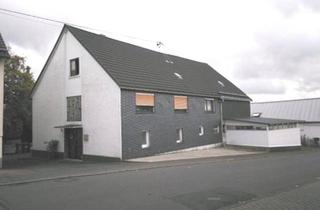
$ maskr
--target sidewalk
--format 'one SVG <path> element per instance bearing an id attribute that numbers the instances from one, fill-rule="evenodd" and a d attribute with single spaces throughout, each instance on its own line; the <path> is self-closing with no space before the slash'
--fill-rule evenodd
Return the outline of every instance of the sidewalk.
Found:
<path id="1" fill-rule="evenodd" d="M 232 157 L 259 154 L 262 152 L 229 149 L 221 148 L 213 148 L 213 149 L 175 153 L 171 154 L 161 155 L 145 158 L 141 158 L 129 161 L 115 162 L 89 161 L 56 160 L 52 160 L 36 158 L 24 155 L 14 158 L 14 156 L 8 157 L 4 164 L 4 168 L 0 170 L 0 186 L 36 182 L 56 179 L 60 179 L 73 177 L 90 176 L 131 171 L 152 169 L 153 168 L 170 167 L 184 165 L 200 164 L 201 162 L 206 161 L 212 162 L 219 161 L 228 160 Z"/>

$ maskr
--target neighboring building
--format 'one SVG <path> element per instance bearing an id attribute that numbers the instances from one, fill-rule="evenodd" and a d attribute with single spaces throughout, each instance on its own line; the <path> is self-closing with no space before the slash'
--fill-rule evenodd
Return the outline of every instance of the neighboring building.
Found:
<path id="1" fill-rule="evenodd" d="M 266 102 L 252 103 L 251 106 L 251 114 L 260 114 L 261 117 L 265 117 L 287 119 L 304 121 L 306 122 L 301 123 L 301 135 L 306 137 L 310 139 L 316 138 L 320 138 L 320 98 L 312 98 L 308 99 L 289 100 L 281 101 Z"/>
<path id="2" fill-rule="evenodd" d="M 271 150 L 287 149 L 296 148 L 301 146 L 300 133 L 300 129 L 297 125 L 301 121 L 293 120 L 275 119 L 269 118 L 251 117 L 249 118 L 230 119 L 225 122 L 226 136 L 226 143 L 229 145 L 252 147 L 261 148 Z"/>
<path id="3" fill-rule="evenodd" d="M 4 41 L 0 33 L 0 168 L 2 168 L 2 164 L 3 146 L 3 113 L 4 89 L 4 67 L 5 59 L 9 58 L 9 54 Z"/>
<path id="4" fill-rule="evenodd" d="M 247 95 L 207 64 L 146 49 L 66 25 L 65 25 L 36 83 L 32 93 L 33 113 L 33 154 L 44 154 L 47 142 L 54 139 L 59 141 L 58 151 L 66 158 L 83 159 L 97 156 L 124 159 L 153 155 L 159 153 L 199 146 L 217 144 L 222 142 L 221 125 L 221 110 L 230 110 L 230 104 L 233 104 L 230 113 L 230 117 L 250 117 L 250 100 Z"/>

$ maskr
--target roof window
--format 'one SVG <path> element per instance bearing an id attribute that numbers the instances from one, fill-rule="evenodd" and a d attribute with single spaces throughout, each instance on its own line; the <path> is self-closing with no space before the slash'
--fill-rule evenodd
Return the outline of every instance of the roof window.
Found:
<path id="1" fill-rule="evenodd" d="M 179 79 L 183 79 L 182 75 L 178 73 L 175 72 L 174 75 Z"/>
<path id="2" fill-rule="evenodd" d="M 219 80 L 218 83 L 220 86 L 225 87 L 224 83 Z"/>

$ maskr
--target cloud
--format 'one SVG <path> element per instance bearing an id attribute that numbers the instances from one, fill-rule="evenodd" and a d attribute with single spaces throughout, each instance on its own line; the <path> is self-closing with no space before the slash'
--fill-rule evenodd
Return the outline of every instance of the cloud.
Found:
<path id="1" fill-rule="evenodd" d="M 267 31 L 261 31 L 255 34 L 256 47 L 248 50 L 237 57 L 234 73 L 235 77 L 241 80 L 251 80 L 255 79 L 257 83 L 261 80 L 280 81 L 286 80 L 289 81 L 293 81 L 297 83 L 296 90 L 306 92 L 320 90 L 320 76 L 319 72 L 320 66 L 320 48 L 316 46 L 320 46 L 320 27 L 314 24 L 313 19 L 317 20 L 320 16 L 317 14 L 305 16 L 303 13 L 301 16 L 288 20 L 280 20 L 279 23 L 272 28 L 268 28 Z M 260 92 L 266 91 L 268 94 L 271 90 L 268 84 Z"/>
<path id="2" fill-rule="evenodd" d="M 285 81 L 280 80 L 276 79 L 265 79 L 261 78 L 263 79 L 251 79 L 243 80 L 239 81 L 239 84 L 242 88 L 247 94 L 267 94 L 267 95 L 271 94 L 275 95 L 284 94 L 286 91 Z"/>
<path id="3" fill-rule="evenodd" d="M 274 0 L 273 2 L 276 8 L 282 13 L 286 16 L 289 17 L 300 11 L 304 9 L 309 9 L 315 12 L 316 12 L 320 11 L 320 1 L 316 0 L 284 0 L 278 1 L 280 0 Z"/>
<path id="4" fill-rule="evenodd" d="M 36 49 L 41 54 L 47 53 L 49 47 L 57 38 L 60 31 L 63 25 L 54 25 L 35 20 L 30 21 L 30 19 L 22 18 L 18 16 L 10 16 L 0 13 L 0 19 L 4 21 L 0 21 L 0 28 L 5 28 L 2 33 L 6 42 L 10 44 L 17 45 L 23 48 L 28 49 Z"/>

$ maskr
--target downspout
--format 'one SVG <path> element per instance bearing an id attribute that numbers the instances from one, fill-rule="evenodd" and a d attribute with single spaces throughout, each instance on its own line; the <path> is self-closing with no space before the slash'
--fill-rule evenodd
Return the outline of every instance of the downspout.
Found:
<path id="1" fill-rule="evenodd" d="M 223 109 L 224 97 L 222 96 L 221 95 L 219 99 L 220 99 L 219 103 L 220 101 L 220 130 L 222 139 L 222 143 L 224 147 L 226 144 L 225 134 L 224 132 L 223 125 L 224 127 L 223 114 Z"/>

